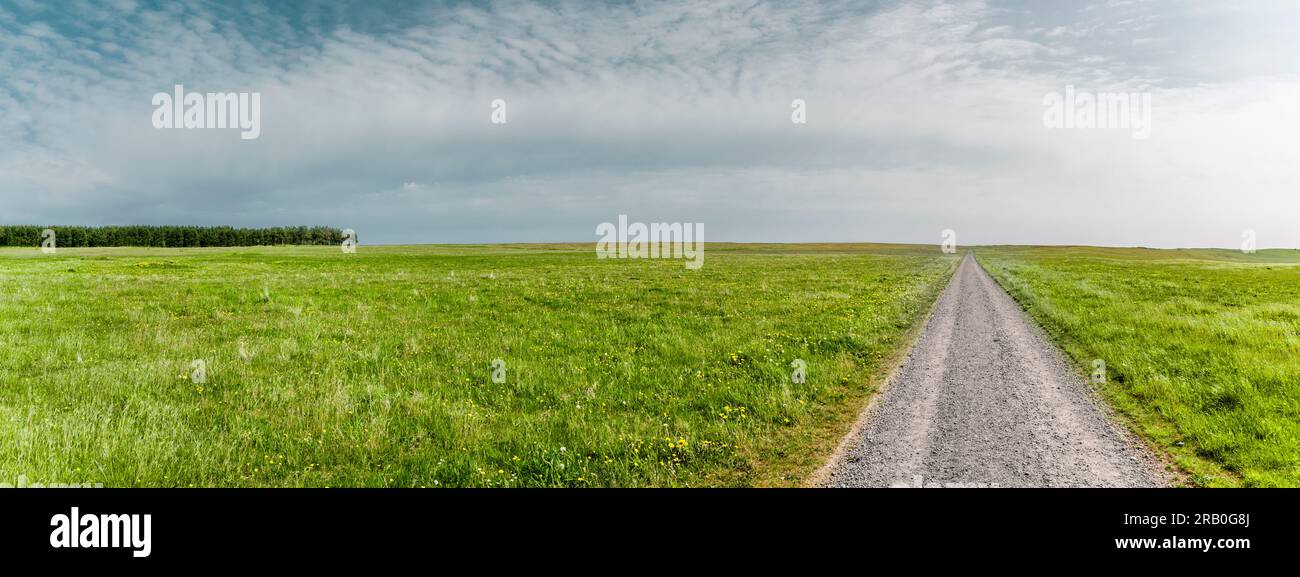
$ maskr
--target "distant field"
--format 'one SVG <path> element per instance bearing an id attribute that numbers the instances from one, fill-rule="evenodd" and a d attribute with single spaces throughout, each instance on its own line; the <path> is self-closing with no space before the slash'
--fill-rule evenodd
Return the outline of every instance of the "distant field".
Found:
<path id="1" fill-rule="evenodd" d="M 686 270 L 680 260 L 598 260 L 588 245 L 363 247 L 350 256 L 333 247 L 226 249 L 62 249 L 50 256 L 33 249 L 0 249 L 0 483 L 102 483 L 108 486 L 586 486 L 779 485 L 796 483 L 820 463 L 854 418 L 886 359 L 939 291 L 957 262 L 934 248 L 893 245 L 709 245 L 703 270 Z M 794 359 L 807 361 L 807 383 L 790 382 Z M 505 383 L 493 383 L 491 364 L 505 360 Z M 191 382 L 195 359 L 206 367 L 205 383 Z"/>
<path id="2" fill-rule="evenodd" d="M 1191 473 L 1191 484 L 1211 486 L 1300 486 L 1300 250 L 1268 250 L 1249 255 L 1227 250 L 1182 250 L 1108 249 L 1085 247 L 980 247 L 975 254 L 994 278 L 1056 337 L 1081 367 L 1091 368 L 1092 359 L 1102 359 L 1110 375 L 1100 390 L 1131 422 L 1134 429 Z"/>

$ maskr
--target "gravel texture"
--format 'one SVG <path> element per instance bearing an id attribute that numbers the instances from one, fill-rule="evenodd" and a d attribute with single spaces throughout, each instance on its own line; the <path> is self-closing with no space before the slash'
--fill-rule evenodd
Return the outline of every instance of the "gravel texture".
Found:
<path id="1" fill-rule="evenodd" d="M 941 296 L 917 341 L 864 418 L 860 429 L 829 462 L 821 484 L 834 487 L 945 486 L 1126 487 L 1163 485 L 1159 462 L 1137 444 L 1131 435 L 1111 422 L 1087 381 L 968 253 Z"/>

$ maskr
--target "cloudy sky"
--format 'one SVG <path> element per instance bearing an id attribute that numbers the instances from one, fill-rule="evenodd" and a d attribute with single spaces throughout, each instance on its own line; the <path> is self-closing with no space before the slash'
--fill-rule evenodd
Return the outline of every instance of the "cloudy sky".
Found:
<path id="1" fill-rule="evenodd" d="M 866 2 L 798 1 L 392 3 L 284 2 L 173 3 L 0 0 L 0 224 L 322 224 L 357 229 L 363 243 L 594 241 L 596 225 L 626 213 L 632 221 L 704 222 L 707 240 L 940 242 L 942 229 L 955 229 L 958 242 L 1237 247 L 1244 229 L 1255 229 L 1260 246 L 1300 247 L 1300 5 L 1292 0 Z M 156 130 L 151 98 L 177 84 L 197 92 L 261 92 L 261 138 L 241 141 L 237 130 Z M 1044 96 L 1066 88 L 1151 95 L 1151 136 L 1136 140 L 1128 129 L 1050 129 L 1044 126 Z M 493 99 L 506 101 L 506 124 L 491 123 Z M 791 122 L 794 99 L 806 102 L 806 125 Z"/>

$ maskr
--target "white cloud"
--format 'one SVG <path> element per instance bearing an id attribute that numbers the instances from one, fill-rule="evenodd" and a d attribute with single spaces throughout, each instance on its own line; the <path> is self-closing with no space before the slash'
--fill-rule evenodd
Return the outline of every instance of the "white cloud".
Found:
<path id="1" fill-rule="evenodd" d="M 49 223 L 176 222 L 255 224 L 321 223 L 358 229 L 370 241 L 532 241 L 588 239 L 594 224 L 617 214 L 708 224 L 715 240 L 869 240 L 932 242 L 942 228 L 958 228 L 962 241 L 1235 246 L 1242 227 L 1260 230 L 1261 242 L 1300 246 L 1294 170 L 1286 157 L 1295 135 L 1296 70 L 1284 61 L 1230 75 L 1221 63 L 1214 78 L 1198 82 L 1178 55 L 1133 57 L 1114 38 L 1168 37 L 1176 45 L 1200 19 L 1154 13 L 1146 3 L 1049 12 L 1041 8 L 907 2 L 867 12 L 856 3 L 683 2 L 609 5 L 513 2 L 477 7 L 420 9 L 392 22 L 369 15 L 352 24 L 331 25 L 336 13 L 292 15 L 195 3 L 173 11 L 143 10 L 127 1 L 112 9 L 88 8 L 97 24 L 82 26 L 0 10 L 0 32 L 23 29 L 37 34 L 0 34 L 0 67 L 15 71 L 0 82 L 0 130 L 19 137 L 0 152 L 0 221 Z M 1151 90 L 1157 103 L 1151 139 L 1134 143 L 1126 132 L 1048 131 L 1041 126 L 1042 95 L 1070 84 L 1091 90 Z M 247 142 L 226 131 L 157 131 L 150 126 L 150 96 L 179 82 L 197 91 L 262 91 L 262 139 Z M 491 124 L 489 103 L 497 97 L 507 100 L 509 124 Z M 808 125 L 790 124 L 790 100 L 808 102 Z M 1180 30 L 1160 27 L 1170 19 L 1185 22 Z"/>

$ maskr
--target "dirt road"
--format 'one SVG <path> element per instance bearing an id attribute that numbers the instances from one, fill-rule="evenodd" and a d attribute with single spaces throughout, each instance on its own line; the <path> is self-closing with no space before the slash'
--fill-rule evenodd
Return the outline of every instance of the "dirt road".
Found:
<path id="1" fill-rule="evenodd" d="M 1156 486 L 1162 483 L 1158 462 L 1109 421 L 1085 379 L 968 253 L 942 295 L 920 336 L 862 422 L 866 424 L 848 439 L 823 472 L 821 483 L 830 486 L 1068 486 Z"/>

